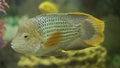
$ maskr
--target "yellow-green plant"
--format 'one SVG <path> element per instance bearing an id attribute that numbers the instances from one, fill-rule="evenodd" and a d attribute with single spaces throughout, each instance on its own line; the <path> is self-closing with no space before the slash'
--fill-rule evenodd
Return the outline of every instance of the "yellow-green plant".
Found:
<path id="1" fill-rule="evenodd" d="M 49 66 L 54 66 L 55 64 L 55 68 L 62 68 L 62 67 L 66 68 L 66 67 L 70 68 L 72 66 L 75 68 L 79 68 L 77 67 L 82 68 L 105 68 L 105 65 L 104 65 L 106 54 L 107 52 L 105 48 L 101 46 L 96 46 L 98 47 L 92 47 L 81 50 L 71 50 L 67 51 L 63 50 L 60 52 L 64 53 L 64 55 L 58 56 L 53 56 L 37 57 L 32 55 L 30 56 L 21 56 L 19 63 L 18 61 L 18 66 L 23 67 L 30 68 L 34 68 L 38 66 L 44 66 L 42 67 L 48 66 L 47 68 L 51 67 Z"/>
<path id="2" fill-rule="evenodd" d="M 58 13 L 59 12 L 58 7 L 57 5 L 52 2 L 48 1 L 44 1 L 46 2 L 42 2 L 39 6 L 39 10 L 43 13 Z"/>

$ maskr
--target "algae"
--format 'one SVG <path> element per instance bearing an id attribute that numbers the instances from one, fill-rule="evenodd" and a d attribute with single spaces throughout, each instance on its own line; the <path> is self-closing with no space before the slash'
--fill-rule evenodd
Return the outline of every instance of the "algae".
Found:
<path id="1" fill-rule="evenodd" d="M 106 68 L 105 65 L 105 61 L 107 60 L 105 60 L 107 52 L 105 48 L 101 46 L 95 46 L 97 47 L 92 47 L 81 50 L 70 50 L 66 51 L 64 50 L 60 51 L 65 54 L 64 55 L 58 56 L 48 56 L 38 57 L 33 55 L 29 56 L 21 56 L 20 61 L 19 59 L 18 66 L 20 66 L 21 68 L 25 67 L 23 68 L 43 68 L 41 67 L 48 68 L 50 67 L 55 68 Z"/>

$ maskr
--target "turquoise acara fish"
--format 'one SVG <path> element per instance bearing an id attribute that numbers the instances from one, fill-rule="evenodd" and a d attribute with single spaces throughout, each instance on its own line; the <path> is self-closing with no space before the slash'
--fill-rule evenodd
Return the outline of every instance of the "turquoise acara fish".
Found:
<path id="1" fill-rule="evenodd" d="M 104 41 L 104 33 L 103 35 L 104 27 L 104 22 L 96 18 L 91 15 L 85 13 L 79 12 L 74 12 L 70 13 L 62 13 L 42 14 L 38 16 L 31 18 L 19 24 L 17 35 L 15 37 L 12 41 L 12 45 L 11 47 L 16 51 L 20 53 L 33 55 L 42 56 L 49 54 L 51 54 L 59 50 L 60 50 L 79 49 L 88 47 L 92 46 L 96 46 L 100 44 Z"/>

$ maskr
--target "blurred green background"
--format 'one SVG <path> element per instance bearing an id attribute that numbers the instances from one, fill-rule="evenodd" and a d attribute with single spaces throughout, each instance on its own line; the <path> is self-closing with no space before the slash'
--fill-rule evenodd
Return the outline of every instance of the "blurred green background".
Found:
<path id="1" fill-rule="evenodd" d="M 107 68 L 120 68 L 120 4 L 120 0 L 48 0 L 58 5 L 60 13 L 61 12 L 71 12 L 76 11 L 85 12 L 90 14 L 104 21 L 105 23 L 105 32 L 104 30 L 105 36 L 105 40 L 102 46 L 106 48 L 108 53 L 107 54 L 106 61 L 107 59 L 106 64 Z M 10 42 L 14 36 L 17 28 L 14 26 L 18 25 L 18 23 L 21 18 L 32 17 L 36 16 L 37 15 L 41 14 L 41 12 L 38 8 L 39 4 L 46 0 L 6 0 L 8 3 L 10 7 L 9 9 L 7 8 L 5 9 L 7 13 L 8 14 L 4 17 L 6 28 L 8 28 L 6 34 L 5 39 L 8 40 L 9 43 L 8 44 L 6 47 L 0 49 L 0 68 L 18 68 L 17 63 L 19 60 L 19 56 L 20 58 L 21 54 L 19 54 L 14 51 L 10 48 Z M 13 37 L 9 37 L 10 35 Z"/>

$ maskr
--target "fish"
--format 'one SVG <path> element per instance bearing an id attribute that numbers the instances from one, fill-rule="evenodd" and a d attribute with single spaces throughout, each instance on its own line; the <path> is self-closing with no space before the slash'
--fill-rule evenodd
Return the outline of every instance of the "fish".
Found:
<path id="1" fill-rule="evenodd" d="M 21 23 L 19 23 L 18 30 L 17 34 L 16 35 L 13 39 L 11 43 L 11 47 L 17 52 L 22 54 L 31 55 L 42 56 L 52 54 L 58 51 L 63 50 L 70 50 L 81 49 L 90 47 L 97 46 L 103 42 L 104 40 L 104 29 L 105 25 L 103 21 L 89 14 L 82 12 L 72 12 L 68 13 L 56 13 L 42 14 L 26 20 Z"/>

